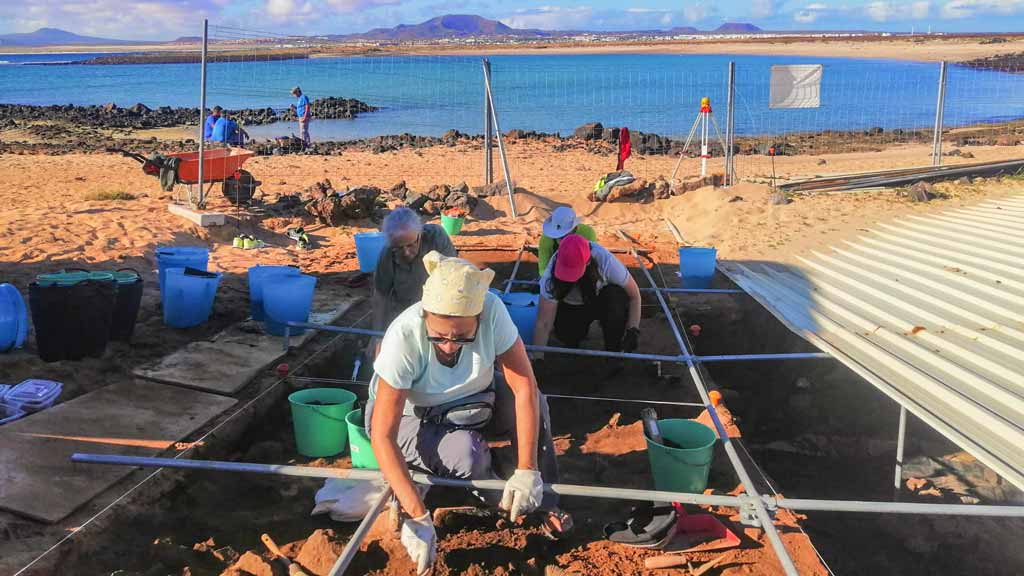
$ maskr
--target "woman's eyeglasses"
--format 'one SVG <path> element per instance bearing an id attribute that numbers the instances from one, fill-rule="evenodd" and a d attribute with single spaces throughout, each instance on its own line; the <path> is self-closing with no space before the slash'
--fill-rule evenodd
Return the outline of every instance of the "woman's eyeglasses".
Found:
<path id="1" fill-rule="evenodd" d="M 427 340 L 432 343 L 438 344 L 447 343 L 452 343 L 462 345 L 474 343 L 478 335 L 474 334 L 472 337 L 451 338 L 440 336 L 427 336 Z"/>

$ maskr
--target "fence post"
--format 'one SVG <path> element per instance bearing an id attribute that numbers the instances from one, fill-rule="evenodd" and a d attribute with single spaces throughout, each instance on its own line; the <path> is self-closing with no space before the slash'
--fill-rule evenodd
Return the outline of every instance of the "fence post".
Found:
<path id="1" fill-rule="evenodd" d="M 726 185 L 731 186 L 735 185 L 734 154 L 734 117 L 735 95 L 735 62 L 729 62 L 728 69 L 727 104 L 726 131 L 725 171 Z"/>
<path id="2" fill-rule="evenodd" d="M 510 206 L 510 210 L 514 218 L 518 217 L 514 196 L 513 186 L 510 173 L 509 165 L 503 141 L 501 130 L 493 100 L 493 95 L 491 84 L 490 67 L 486 66 L 484 75 L 485 89 L 491 113 L 491 117 L 496 138 L 508 195 Z"/>
<path id="3" fill-rule="evenodd" d="M 932 162 L 933 166 L 941 166 L 943 118 L 946 87 L 947 71 L 947 62 L 943 60 L 940 64 L 940 70 L 937 101 L 935 122 L 933 138 L 933 143 Z"/>
<path id="4" fill-rule="evenodd" d="M 493 183 L 493 129 L 491 103 L 487 89 L 487 84 L 485 81 L 484 100 L 484 162 L 485 184 L 489 184 Z M 485 78 L 490 78 L 490 61 L 486 58 L 482 60 L 483 70 Z"/>
<path id="5" fill-rule="evenodd" d="M 203 19 L 203 37 L 201 59 L 199 124 L 198 177 L 198 203 L 197 207 L 201 207 L 205 205 L 203 180 L 204 176 L 204 163 L 205 141 L 204 133 L 206 114 L 206 82 L 208 39 L 208 19 Z"/>

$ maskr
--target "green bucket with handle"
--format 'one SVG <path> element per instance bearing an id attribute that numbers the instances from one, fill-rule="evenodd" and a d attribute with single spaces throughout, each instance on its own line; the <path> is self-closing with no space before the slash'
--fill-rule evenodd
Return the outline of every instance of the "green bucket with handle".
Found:
<path id="1" fill-rule="evenodd" d="M 717 435 L 713 430 L 696 421 L 684 419 L 658 419 L 658 426 L 664 439 L 679 448 L 671 447 L 654 442 L 645 433 L 650 464 L 656 490 L 701 494 L 706 488 Z"/>
<path id="2" fill-rule="evenodd" d="M 349 445 L 352 467 L 363 469 L 380 469 L 372 449 L 370 438 L 364 425 L 363 409 L 350 411 L 346 417 Z"/>
<path id="3" fill-rule="evenodd" d="M 465 217 L 454 217 L 442 214 L 441 217 L 441 223 L 443 228 L 449 236 L 455 236 L 459 234 L 465 221 Z"/>
<path id="4" fill-rule="evenodd" d="M 348 443 L 348 427 L 346 423 L 346 416 L 352 409 L 357 399 L 356 395 L 348 390 L 331 388 L 313 388 L 294 392 L 287 397 L 290 403 L 297 449 L 300 454 L 310 457 L 324 457 L 333 456 L 343 453 Z"/>

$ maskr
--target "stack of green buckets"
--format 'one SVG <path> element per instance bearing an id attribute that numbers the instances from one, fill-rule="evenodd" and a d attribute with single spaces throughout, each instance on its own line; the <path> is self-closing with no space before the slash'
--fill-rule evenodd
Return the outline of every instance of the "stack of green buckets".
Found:
<path id="1" fill-rule="evenodd" d="M 362 409 L 354 409 L 357 396 L 348 390 L 329 388 L 312 388 L 294 392 L 289 395 L 297 450 L 302 455 L 315 458 L 336 456 L 343 453 L 348 445 L 353 468 L 378 469 L 377 462 L 373 454 L 369 437 L 365 428 Z"/>

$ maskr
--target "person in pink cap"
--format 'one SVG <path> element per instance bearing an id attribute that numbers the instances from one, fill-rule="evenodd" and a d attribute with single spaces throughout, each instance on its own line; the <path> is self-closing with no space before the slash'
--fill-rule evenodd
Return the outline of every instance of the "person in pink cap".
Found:
<path id="1" fill-rule="evenodd" d="M 565 346 L 575 348 L 585 339 L 592 323 L 596 320 L 602 328 L 605 350 L 631 352 L 638 348 L 641 301 L 639 288 L 625 266 L 605 248 L 576 234 L 570 234 L 563 238 L 541 277 L 540 284 L 541 296 L 533 343 L 537 345 L 547 345 L 552 328 L 557 339 Z M 542 354 L 534 353 L 534 359 L 542 358 Z"/>

